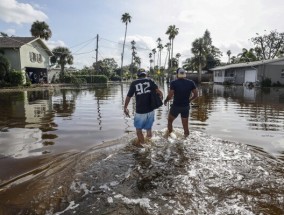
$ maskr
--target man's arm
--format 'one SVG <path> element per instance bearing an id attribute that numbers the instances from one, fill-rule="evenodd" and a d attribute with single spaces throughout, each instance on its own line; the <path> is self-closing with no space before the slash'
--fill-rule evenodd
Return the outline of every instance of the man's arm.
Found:
<path id="1" fill-rule="evenodd" d="M 191 93 L 191 97 L 189 98 L 189 102 L 190 102 L 197 98 L 198 97 L 198 93 L 197 89 L 193 89 Z"/>
<path id="2" fill-rule="evenodd" d="M 170 90 L 168 93 L 168 94 L 165 100 L 164 101 L 164 105 L 166 106 L 168 101 L 170 101 L 174 95 L 174 90 Z"/>
<path id="3" fill-rule="evenodd" d="M 160 95 L 159 96 L 163 101 L 163 95 L 162 91 L 158 88 L 157 87 L 156 92 L 156 93 Z"/>
<path id="4" fill-rule="evenodd" d="M 127 96 L 125 100 L 124 107 L 124 112 L 127 117 L 130 117 L 129 112 L 129 110 L 127 108 L 130 101 L 131 97 Z"/>

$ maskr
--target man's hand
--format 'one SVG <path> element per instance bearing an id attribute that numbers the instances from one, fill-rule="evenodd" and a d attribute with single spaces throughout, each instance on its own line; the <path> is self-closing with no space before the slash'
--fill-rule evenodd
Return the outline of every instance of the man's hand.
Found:
<path id="1" fill-rule="evenodd" d="M 166 98 L 164 101 L 164 106 L 166 106 L 168 101 L 167 100 Z"/>
<path id="2" fill-rule="evenodd" d="M 128 117 L 130 118 L 129 111 L 127 108 L 124 108 L 124 114 Z"/>

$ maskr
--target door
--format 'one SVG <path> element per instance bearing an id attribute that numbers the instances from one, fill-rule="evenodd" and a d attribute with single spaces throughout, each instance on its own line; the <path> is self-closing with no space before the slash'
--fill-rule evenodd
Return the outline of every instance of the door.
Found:
<path id="1" fill-rule="evenodd" d="M 254 83 L 256 82 L 256 78 L 257 72 L 256 70 L 246 70 L 245 73 L 245 84 L 246 82 L 250 82 Z"/>

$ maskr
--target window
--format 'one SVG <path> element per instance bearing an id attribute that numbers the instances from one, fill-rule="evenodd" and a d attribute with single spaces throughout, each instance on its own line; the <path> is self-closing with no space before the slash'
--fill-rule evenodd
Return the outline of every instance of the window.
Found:
<path id="1" fill-rule="evenodd" d="M 40 63 L 44 60 L 42 60 L 42 55 L 41 54 L 37 54 L 37 62 Z"/>
<path id="2" fill-rule="evenodd" d="M 282 69 L 281 76 L 281 78 L 284 78 L 284 69 Z"/>
<path id="3" fill-rule="evenodd" d="M 30 61 L 33 62 L 34 62 L 33 56 L 33 52 L 29 52 Z"/>
<path id="4" fill-rule="evenodd" d="M 221 77 L 222 75 L 222 71 L 215 71 L 214 74 L 215 77 Z"/>
<path id="5" fill-rule="evenodd" d="M 41 54 L 37 54 L 33 52 L 29 52 L 30 61 L 33 62 L 38 62 L 39 63 L 43 62 L 43 59 Z"/>

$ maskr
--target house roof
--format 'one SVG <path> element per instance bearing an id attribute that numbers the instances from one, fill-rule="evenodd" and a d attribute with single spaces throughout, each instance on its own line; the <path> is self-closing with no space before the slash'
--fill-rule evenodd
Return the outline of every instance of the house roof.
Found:
<path id="1" fill-rule="evenodd" d="M 0 37 L 0 48 L 19 48 L 24 45 L 26 44 L 30 44 L 35 41 L 39 42 L 45 51 L 51 56 L 53 55 L 49 48 L 46 45 L 40 38 L 32 37 Z"/>
<path id="2" fill-rule="evenodd" d="M 3 48 L 18 48 L 36 39 L 35 37 L 0 37 L 0 47 Z"/>
<path id="3" fill-rule="evenodd" d="M 284 57 L 281 58 L 273 59 L 257 61 L 241 63 L 235 64 L 231 64 L 223 66 L 219 66 L 211 69 L 210 70 L 214 71 L 219 70 L 223 70 L 235 68 L 250 67 L 257 66 L 265 64 L 269 64 L 278 62 L 283 61 L 283 65 L 284 63 Z"/>

